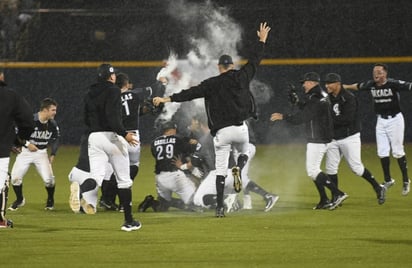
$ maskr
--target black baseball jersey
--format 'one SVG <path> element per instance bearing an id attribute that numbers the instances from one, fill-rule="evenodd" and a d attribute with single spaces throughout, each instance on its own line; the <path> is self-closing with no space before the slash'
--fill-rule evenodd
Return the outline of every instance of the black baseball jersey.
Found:
<path id="1" fill-rule="evenodd" d="M 249 138 L 249 143 L 254 144 L 254 146 L 257 142 L 256 137 L 254 130 L 255 124 L 255 120 L 251 118 L 245 121 L 245 122 L 248 128 Z"/>
<path id="2" fill-rule="evenodd" d="M 183 158 L 195 152 L 197 148 L 197 144 L 190 144 L 189 139 L 185 138 L 175 135 L 171 135 L 167 136 L 163 135 L 158 137 L 152 142 L 151 146 L 151 150 L 152 154 L 156 161 L 155 168 L 155 173 L 158 174 L 163 171 L 176 171 L 177 167 L 172 163 L 173 158 L 179 156 Z"/>
<path id="3" fill-rule="evenodd" d="M 374 101 L 374 105 L 375 113 L 381 115 L 386 116 L 391 115 L 391 116 L 395 115 L 401 111 L 399 100 L 399 91 L 406 90 L 412 91 L 412 82 L 406 82 L 401 80 L 397 80 L 389 78 L 385 84 L 380 86 L 376 85 L 375 81 L 371 80 L 364 82 L 358 83 L 358 89 L 370 91 Z"/>
<path id="4" fill-rule="evenodd" d="M 243 121 L 251 117 L 256 117 L 256 107 L 254 99 L 249 89 L 250 83 L 254 76 L 258 66 L 263 56 L 264 46 L 264 42 L 258 42 L 252 54 L 248 59 L 248 62 L 239 70 L 230 70 L 217 76 L 205 80 L 198 85 L 170 96 L 172 102 L 182 102 L 191 100 L 197 98 L 204 98 L 205 102 L 205 107 L 208 119 L 208 125 L 213 137 L 219 129 L 233 125 L 241 125 Z"/>
<path id="5" fill-rule="evenodd" d="M 28 139 L 33 130 L 33 126 L 34 126 L 31 108 L 25 99 L 14 91 L 6 88 L 6 84 L 2 81 L 0 81 L 0 154 L 0 158 L 9 157 L 11 148 L 16 137 L 16 132 L 15 127 L 18 127 L 18 136 L 23 139 Z"/>
<path id="6" fill-rule="evenodd" d="M 85 102 L 84 117 L 85 123 L 88 127 L 88 132 L 101 132 L 105 131 L 114 132 L 123 137 L 127 135 L 126 129 L 123 125 L 121 115 L 121 108 L 120 89 L 112 83 L 108 81 L 101 81 L 91 86 L 85 97 Z"/>
<path id="7" fill-rule="evenodd" d="M 122 118 L 123 124 L 126 130 L 139 130 L 139 115 L 143 114 L 142 107 L 144 99 L 150 96 L 152 91 L 150 87 L 145 88 L 129 90 L 121 93 L 122 113 Z"/>
<path id="8" fill-rule="evenodd" d="M 197 150 L 192 157 L 192 164 L 196 163 L 197 162 L 193 160 L 193 158 L 201 159 L 201 163 L 197 163 L 198 169 L 199 167 L 206 176 L 211 170 L 215 170 L 215 151 L 214 147 L 213 138 L 209 132 L 206 132 L 208 133 L 204 133 L 201 137 L 200 136 L 198 141 L 200 145 Z"/>
<path id="9" fill-rule="evenodd" d="M 35 144 L 38 149 L 46 149 L 50 144 L 51 148 L 51 155 L 56 155 L 58 147 L 58 141 L 60 134 L 59 128 L 55 120 L 51 119 L 44 123 L 39 120 L 38 112 L 33 115 L 34 119 L 34 130 L 30 136 L 29 140 L 31 144 Z"/>
<path id="10" fill-rule="evenodd" d="M 90 172 L 90 168 L 88 152 L 88 134 L 85 134 L 81 136 L 80 147 L 80 152 L 78 160 L 76 166 L 79 169 L 86 172 Z"/>
<path id="11" fill-rule="evenodd" d="M 361 125 L 358 110 L 358 103 L 357 98 L 354 96 L 355 95 L 342 87 L 339 93 L 336 97 L 332 94 L 329 94 L 329 98 L 331 103 L 332 119 L 333 119 L 334 139 L 342 139 L 352 135 L 356 133 L 360 132 Z"/>
<path id="12" fill-rule="evenodd" d="M 295 114 L 284 115 L 284 119 L 289 122 L 293 124 L 300 124 L 305 123 L 306 131 L 306 136 L 307 142 L 312 143 L 328 143 L 332 141 L 333 135 L 333 125 L 332 118 L 330 110 L 330 102 L 326 95 L 319 85 L 313 88 L 308 92 L 306 93 L 308 100 L 305 104 L 300 111 Z"/>

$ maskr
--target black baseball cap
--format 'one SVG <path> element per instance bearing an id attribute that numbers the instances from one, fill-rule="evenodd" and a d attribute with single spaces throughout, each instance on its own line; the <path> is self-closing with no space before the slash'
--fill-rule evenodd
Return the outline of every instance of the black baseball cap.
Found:
<path id="1" fill-rule="evenodd" d="M 225 55 L 220 56 L 218 63 L 218 65 L 226 65 L 233 64 L 233 60 L 232 60 L 231 56 L 225 54 Z"/>
<path id="2" fill-rule="evenodd" d="M 333 73 L 328 73 L 325 77 L 324 82 L 327 83 L 341 82 L 341 78 L 339 74 Z"/>
<path id="3" fill-rule="evenodd" d="M 103 64 L 101 64 L 98 68 L 98 77 L 102 79 L 104 79 L 108 78 L 111 74 L 115 74 L 115 70 L 113 66 L 111 64 L 105 63 Z"/>
<path id="4" fill-rule="evenodd" d="M 177 125 L 175 123 L 171 121 L 166 121 L 168 122 L 163 123 L 161 127 L 161 131 L 164 132 L 167 130 L 172 129 L 177 129 Z"/>
<path id="5" fill-rule="evenodd" d="M 318 73 L 314 72 L 307 72 L 309 73 L 305 73 L 302 80 L 299 81 L 302 83 L 306 82 L 304 81 L 309 81 L 320 82 L 320 77 Z"/>

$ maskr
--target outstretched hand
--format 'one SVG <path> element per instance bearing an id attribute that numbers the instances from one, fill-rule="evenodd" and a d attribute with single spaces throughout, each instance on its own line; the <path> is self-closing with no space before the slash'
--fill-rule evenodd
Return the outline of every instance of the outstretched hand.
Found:
<path id="1" fill-rule="evenodd" d="M 264 23 L 260 23 L 260 28 L 257 32 L 258 37 L 261 42 L 265 43 L 268 36 L 268 34 L 271 29 L 267 24 L 267 22 L 262 22 Z"/>
<path id="2" fill-rule="evenodd" d="M 159 106 L 162 103 L 170 102 L 171 101 L 170 97 L 163 97 L 165 98 L 159 97 L 154 97 L 152 101 L 155 106 Z"/>

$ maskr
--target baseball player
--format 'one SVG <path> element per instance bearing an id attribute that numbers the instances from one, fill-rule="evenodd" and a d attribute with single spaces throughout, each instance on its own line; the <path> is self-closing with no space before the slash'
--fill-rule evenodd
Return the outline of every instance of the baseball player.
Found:
<path id="1" fill-rule="evenodd" d="M 320 86 L 320 75 L 314 72 L 309 72 L 304 75 L 301 81 L 306 95 L 308 99 L 304 105 L 298 105 L 302 108 L 295 114 L 290 114 L 272 113 L 270 121 L 285 120 L 290 123 L 295 124 L 305 123 L 307 143 L 306 156 L 306 169 L 308 176 L 312 178 L 319 193 L 320 197 L 320 201 L 313 209 L 328 209 L 332 210 L 339 206 L 344 200 L 348 198 L 348 195 L 340 190 L 338 188 L 320 168 L 323 157 L 327 151 L 328 145 L 332 140 L 333 128 L 333 124 L 330 111 L 330 104 L 326 94 Z M 330 202 L 325 191 L 325 187 L 329 189 L 336 198 L 334 202 Z"/>
<path id="2" fill-rule="evenodd" d="M 237 164 L 232 170 L 234 177 L 234 186 L 237 191 L 241 191 L 241 170 L 247 162 L 248 145 L 249 141 L 247 126 L 243 121 L 253 116 L 256 117 L 256 106 L 252 95 L 249 89 L 250 82 L 254 76 L 261 59 L 263 57 L 264 47 L 270 28 L 266 22 L 261 24 L 257 33 L 259 40 L 253 54 L 245 65 L 239 70 L 235 70 L 232 58 L 228 55 L 223 55 L 219 58 L 218 67 L 220 75 L 205 80 L 198 85 L 164 98 L 157 97 L 153 99 L 153 103 L 157 106 L 161 103 L 170 102 L 183 102 L 198 98 L 204 98 L 209 127 L 214 138 L 216 174 L 216 186 L 217 198 L 216 217 L 224 217 L 224 209 L 223 202 L 225 178 L 227 174 L 227 170 L 230 152 L 232 145 L 236 147 L 240 153 Z"/>
<path id="3" fill-rule="evenodd" d="M 29 139 L 34 127 L 32 112 L 31 108 L 25 99 L 12 90 L 7 88 L 7 85 L 4 81 L 4 72 L 1 68 L 0 73 L 0 154 L 0 228 L 13 228 L 13 222 L 5 217 L 8 196 L 9 182 L 9 174 L 8 174 L 10 158 L 10 153 L 13 143 L 16 142 L 16 146 L 21 146 L 25 143 L 25 139 Z M 16 137 L 15 126 L 18 130 Z"/>
<path id="4" fill-rule="evenodd" d="M 27 172 L 31 164 L 35 165 L 37 171 L 43 180 L 47 193 L 47 198 L 45 210 L 54 210 L 55 179 L 52 168 L 52 164 L 58 149 L 58 139 L 60 135 L 59 129 L 54 118 L 57 112 L 57 102 L 51 98 L 46 98 L 41 101 L 39 112 L 34 114 L 34 130 L 30 137 L 26 142 L 18 155 L 17 156 L 11 172 L 11 181 L 16 198 L 16 199 L 8 209 L 14 211 L 25 205 L 25 199 L 23 195 L 23 177 Z M 50 144 L 51 149 L 50 156 L 48 154 L 47 149 Z"/>
<path id="5" fill-rule="evenodd" d="M 134 145 L 138 143 L 134 133 L 127 132 L 122 123 L 121 114 L 121 102 L 120 89 L 115 85 L 116 79 L 115 71 L 112 65 L 106 63 L 100 65 L 98 69 L 97 83 L 92 85 L 85 97 L 85 122 L 90 134 L 88 140 L 88 151 L 91 177 L 96 180 L 97 185 L 101 186 L 103 180 L 106 174 L 106 165 L 108 161 L 111 164 L 115 172 L 118 186 L 118 193 L 120 197 L 121 204 L 124 209 L 124 217 L 125 221 L 121 228 L 124 231 L 133 231 L 141 228 L 141 223 L 133 218 L 132 211 L 132 193 L 131 189 L 133 182 L 130 177 L 130 173 L 129 158 L 127 148 L 127 143 Z M 81 192 L 77 189 L 72 189 L 76 192 Z M 92 210 L 89 206 L 85 210 Z M 95 193 L 97 197 L 97 189 Z"/>
<path id="6" fill-rule="evenodd" d="M 250 163 L 255 155 L 256 151 L 256 145 L 255 147 L 256 140 L 252 125 L 253 123 L 251 119 L 245 121 L 248 127 L 249 135 L 249 160 L 246 164 L 242 171 L 242 183 L 245 187 L 244 186 L 243 199 L 243 209 L 252 209 L 252 200 L 249 192 L 253 192 L 259 195 L 263 198 L 265 202 L 265 206 L 264 211 L 267 212 L 271 210 L 278 200 L 280 196 L 268 192 L 260 186 L 255 182 L 249 178 L 249 174 L 248 174 Z M 234 148 L 234 154 L 236 160 L 238 152 Z"/>
<path id="7" fill-rule="evenodd" d="M 405 124 L 403 115 L 401 111 L 399 99 L 400 98 L 399 91 L 412 91 L 412 82 L 408 82 L 392 79 L 387 77 L 388 73 L 388 67 L 386 64 L 378 63 L 373 66 L 373 80 L 370 80 L 350 85 L 343 85 L 344 88 L 355 90 L 370 91 L 374 102 L 374 109 L 377 116 L 376 129 L 377 153 L 381 161 L 384 177 L 384 185 L 387 189 L 392 186 L 395 182 L 390 173 L 390 151 L 392 150 L 393 157 L 396 158 L 401 171 L 403 180 L 402 195 L 407 195 L 410 190 L 410 181 L 407 170 L 407 162 L 403 144 L 404 140 L 404 136 Z"/>
<path id="8" fill-rule="evenodd" d="M 144 102 L 144 100 L 152 96 L 152 89 L 151 87 L 131 89 L 132 85 L 127 74 L 123 73 L 118 73 L 116 76 L 116 85 L 121 89 L 122 115 L 123 124 L 127 132 L 130 132 L 135 134 L 137 145 L 135 146 L 128 144 L 128 149 L 130 164 L 130 176 L 133 181 L 138 173 L 140 161 L 140 156 L 141 148 L 140 144 L 139 121 L 140 115 L 146 114 L 151 111 Z M 104 180 L 102 184 L 102 196 L 100 201 L 100 205 L 110 210 L 117 207 L 114 201 L 117 190 L 117 185 L 109 180 Z"/>
<path id="9" fill-rule="evenodd" d="M 215 157 L 212 137 L 207 126 L 207 120 L 205 116 L 197 115 L 192 118 L 190 128 L 191 132 L 196 136 L 201 145 L 200 149 L 195 156 L 201 161 L 193 161 L 195 165 L 202 165 L 201 169 L 202 173 L 205 173 L 205 177 L 198 188 L 194 197 L 195 205 L 208 207 L 216 202 L 216 186 L 213 190 L 214 183 L 211 183 L 211 178 L 216 174 L 214 162 Z M 250 158 L 242 170 L 242 183 L 244 186 L 244 196 L 243 209 L 252 209 L 252 204 L 250 192 L 258 193 L 264 199 L 265 203 L 264 211 L 266 212 L 270 211 L 277 201 L 279 197 L 277 195 L 269 193 L 256 183 L 249 178 L 248 173 L 250 164 L 250 160 L 254 157 L 256 150 L 254 143 L 255 139 L 254 133 L 250 124 L 250 120 L 245 121 L 248 127 L 250 141 L 249 146 Z M 236 206 L 236 200 L 237 196 L 234 191 L 232 184 L 234 179 L 232 174 L 228 174 L 225 181 L 225 188 L 224 192 L 226 197 L 224 200 L 224 205 L 226 209 L 226 212 L 231 212 Z M 232 152 L 233 159 L 237 159 L 239 153 L 234 148 Z M 213 173 L 212 176 L 208 173 Z"/>
<path id="10" fill-rule="evenodd" d="M 93 179 L 90 173 L 90 169 L 88 153 L 88 134 L 81 135 L 80 148 L 80 152 L 77 164 L 73 167 L 68 176 L 70 183 L 71 181 L 70 189 L 71 195 L 70 193 L 69 203 L 71 208 L 74 213 L 82 212 L 88 214 L 96 214 L 97 196 L 94 191 L 98 189 L 98 186 L 95 179 Z M 113 173 L 112 166 L 108 163 L 106 163 L 106 174 L 103 181 L 108 181 Z"/>
<path id="11" fill-rule="evenodd" d="M 191 143 L 183 138 L 176 135 L 177 127 L 175 123 L 169 121 L 162 124 L 162 135 L 154 139 L 151 145 L 151 152 L 155 160 L 156 186 L 159 202 L 155 210 L 160 211 L 166 211 L 169 206 L 174 206 L 172 198 L 172 193 L 176 193 L 181 199 L 186 206 L 190 206 L 194 203 L 192 199 L 196 188 L 194 183 L 183 171 L 178 169 L 174 164 L 174 159 L 179 158 L 177 157 L 183 158 L 196 151 L 198 146 L 197 143 Z M 184 208 L 181 205 L 180 208 Z"/>
<path id="12" fill-rule="evenodd" d="M 326 155 L 326 172 L 333 183 L 338 186 L 338 167 L 342 156 L 345 158 L 350 168 L 356 175 L 360 176 L 370 183 L 377 196 L 379 205 L 385 203 L 386 188 L 379 184 L 369 170 L 365 168 L 361 160 L 360 120 L 358 110 L 358 103 L 356 98 L 352 93 L 347 90 L 342 88 L 340 75 L 335 73 L 328 73 L 324 79 L 331 104 L 331 108 L 334 133 L 332 142 L 329 145 Z M 335 200 L 336 196 L 331 199 Z"/>
<path id="13" fill-rule="evenodd" d="M 207 125 L 207 117 L 203 114 L 196 114 L 191 120 L 190 129 L 192 138 L 198 142 L 199 149 L 187 159 L 184 164 L 179 157 L 174 162 L 176 167 L 185 172 L 189 172 L 189 174 L 199 182 L 199 184 L 193 197 L 193 202 L 195 207 L 208 208 L 206 209 L 216 208 L 216 186 L 215 151 L 214 152 L 213 138 Z M 227 176 L 225 180 L 224 193 L 224 207 L 227 213 L 240 209 L 240 206 L 237 200 L 237 194 L 234 190 L 233 185 L 234 180 L 231 169 L 227 169 Z M 232 160 L 230 164 L 234 164 Z"/>

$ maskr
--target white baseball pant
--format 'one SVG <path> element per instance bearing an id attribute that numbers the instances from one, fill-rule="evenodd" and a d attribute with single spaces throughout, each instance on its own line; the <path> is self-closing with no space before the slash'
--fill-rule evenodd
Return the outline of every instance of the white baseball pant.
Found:
<path id="1" fill-rule="evenodd" d="M 226 176 L 229 162 L 229 158 L 232 145 L 239 153 L 249 155 L 248 147 L 249 141 L 248 128 L 244 122 L 241 126 L 229 126 L 218 130 L 213 140 L 214 142 L 215 153 L 216 157 L 215 161 L 216 171 L 216 175 Z"/>
<path id="2" fill-rule="evenodd" d="M 196 190 L 196 187 L 194 183 L 191 179 L 187 177 L 183 171 L 177 170 L 178 171 L 166 172 L 161 172 L 160 174 L 156 174 L 155 179 L 156 177 L 156 186 L 158 195 L 168 201 L 171 201 L 172 193 L 176 193 L 182 200 L 187 206 L 191 201 Z"/>
<path id="3" fill-rule="evenodd" d="M 136 130 L 131 132 L 135 133 L 135 140 L 138 141 L 138 144 L 134 146 L 128 143 L 127 142 L 127 147 L 129 155 L 130 166 L 137 165 L 135 166 L 139 166 L 140 162 L 141 147 L 140 140 L 140 135 L 138 130 Z"/>
<path id="4" fill-rule="evenodd" d="M 337 174 L 338 172 L 339 165 L 342 156 L 344 157 L 352 171 L 358 176 L 362 176 L 365 168 L 361 161 L 361 147 L 360 132 L 350 136 L 343 139 L 337 140 L 333 140 L 329 143 L 326 155 L 325 168 L 327 174 Z"/>
<path id="5" fill-rule="evenodd" d="M 90 172 L 87 172 L 77 168 L 78 167 L 73 167 L 68 176 L 69 181 L 72 182 L 78 182 L 80 186 L 87 179 L 93 179 L 91 176 Z M 97 190 L 95 191 L 87 191 L 89 192 L 82 193 L 82 198 L 87 202 L 85 203 L 91 204 L 95 209 L 97 206 L 98 196 L 98 192 Z M 113 173 L 113 169 L 111 165 L 107 162 L 106 169 L 106 174 L 104 180 L 110 180 L 111 174 Z"/>
<path id="6" fill-rule="evenodd" d="M 100 187 L 106 174 L 106 164 L 110 163 L 115 173 L 119 189 L 125 189 L 129 188 L 134 184 L 130 177 L 130 173 L 129 158 L 127 148 L 127 141 L 122 137 L 113 132 L 94 132 L 89 135 L 88 142 L 88 151 L 91 177 L 95 179 Z"/>
<path id="7" fill-rule="evenodd" d="M 404 133 L 405 125 L 404 118 L 401 112 L 397 114 L 397 115 L 391 118 L 385 119 L 378 115 L 376 126 L 377 153 L 380 158 L 389 157 L 391 148 L 392 150 L 392 154 L 394 158 L 400 158 L 405 155 L 403 143 L 404 141 Z"/>
<path id="8" fill-rule="evenodd" d="M 318 143 L 309 143 L 307 144 L 306 157 L 306 168 L 307 174 L 312 180 L 316 180 L 316 178 L 321 171 L 322 171 L 320 167 L 323 157 L 325 154 L 327 150 L 328 146 L 328 144 Z"/>
<path id="9" fill-rule="evenodd" d="M 211 170 L 207 176 L 206 176 L 198 187 L 193 197 L 193 201 L 196 206 L 199 206 L 208 208 L 204 203 L 203 197 L 206 195 L 216 195 L 216 170 Z M 225 180 L 225 185 L 224 194 L 234 194 L 235 192 L 233 186 L 233 178 L 232 174 L 231 169 L 227 169 L 227 176 Z"/>
<path id="10" fill-rule="evenodd" d="M 32 153 L 28 148 L 23 147 L 21 152 L 17 156 L 11 172 L 11 181 L 12 185 L 17 186 L 21 185 L 23 182 L 23 177 L 27 172 L 31 164 L 34 164 L 36 169 L 40 175 L 43 180 L 45 187 L 53 187 L 55 184 L 55 179 L 49 159 L 47 149 L 40 149 Z"/>

